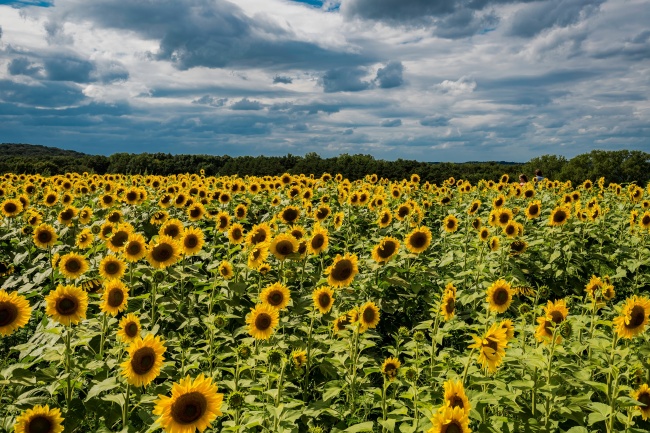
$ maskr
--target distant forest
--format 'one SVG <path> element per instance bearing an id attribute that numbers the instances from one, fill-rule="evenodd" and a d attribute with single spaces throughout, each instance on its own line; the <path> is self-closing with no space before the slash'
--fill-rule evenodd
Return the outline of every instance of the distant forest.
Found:
<path id="1" fill-rule="evenodd" d="M 597 150 L 568 159 L 562 156 L 546 155 L 534 158 L 525 163 L 493 162 L 439 163 L 399 159 L 395 161 L 380 160 L 368 155 L 342 155 L 330 158 L 322 158 L 315 153 L 309 153 L 304 156 L 256 156 L 173 155 L 162 153 L 143 153 L 139 154 L 117 153 L 107 157 L 36 145 L 0 143 L 0 172 L 52 175 L 73 172 L 171 175 L 182 173 L 198 173 L 202 168 L 206 175 L 251 175 L 256 176 L 305 173 L 319 176 L 323 173 L 340 174 L 350 179 L 358 179 L 373 173 L 388 179 L 404 179 L 415 173 L 424 181 L 439 183 L 450 177 L 466 179 L 473 182 L 483 179 L 498 180 L 504 173 L 515 179 L 521 173 L 525 173 L 530 179 L 536 169 L 542 170 L 544 176 L 550 179 L 569 180 L 575 183 L 580 183 L 587 179 L 594 181 L 603 176 L 607 182 L 646 184 L 650 179 L 650 154 L 642 151 L 601 151 Z"/>

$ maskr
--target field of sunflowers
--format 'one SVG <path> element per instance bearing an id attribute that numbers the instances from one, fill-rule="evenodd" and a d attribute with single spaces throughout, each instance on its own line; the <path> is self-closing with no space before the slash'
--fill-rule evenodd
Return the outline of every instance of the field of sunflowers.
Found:
<path id="1" fill-rule="evenodd" d="M 650 187 L 586 181 L 579 185 L 546 180 L 522 185 L 506 177 L 474 184 L 452 177 L 439 186 L 422 182 L 417 175 L 395 182 L 372 175 L 353 181 L 337 176 L 210 177 L 200 174 L 161 176 L 71 174 L 51 177 L 4 174 L 0 182 L 0 432 L 32 433 L 89 432 L 337 432 L 571 432 L 650 432 L 650 340 L 646 329 L 650 316 Z"/>

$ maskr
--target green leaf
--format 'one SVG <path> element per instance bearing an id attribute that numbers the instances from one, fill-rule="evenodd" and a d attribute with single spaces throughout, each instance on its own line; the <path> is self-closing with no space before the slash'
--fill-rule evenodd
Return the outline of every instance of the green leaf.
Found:
<path id="1" fill-rule="evenodd" d="M 345 432 L 355 433 L 356 432 L 372 432 L 374 426 L 372 421 L 368 421 L 363 423 L 357 424 L 347 428 Z"/>
<path id="2" fill-rule="evenodd" d="M 114 377 L 110 377 L 94 385 L 89 391 L 87 395 L 85 400 L 86 402 L 92 398 L 98 395 L 102 392 L 114 389 L 117 385 L 117 379 Z"/>

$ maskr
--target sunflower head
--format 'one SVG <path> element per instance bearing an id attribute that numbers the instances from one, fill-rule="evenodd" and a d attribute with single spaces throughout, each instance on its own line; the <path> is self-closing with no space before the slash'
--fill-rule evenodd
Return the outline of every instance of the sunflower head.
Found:
<path id="1" fill-rule="evenodd" d="M 258 304 L 255 308 L 251 308 L 251 313 L 247 316 L 246 321 L 248 325 L 251 336 L 257 339 L 268 339 L 272 334 L 279 321 L 279 315 L 278 310 L 266 304 Z"/>
<path id="2" fill-rule="evenodd" d="M 234 275 L 233 268 L 229 261 L 223 260 L 220 264 L 218 268 L 218 271 L 221 276 L 226 280 L 230 280 Z"/>
<path id="3" fill-rule="evenodd" d="M 505 354 L 505 349 L 507 345 L 507 331 L 497 324 L 495 323 L 490 328 L 482 337 L 473 335 L 472 337 L 475 343 L 467 347 L 479 350 L 479 357 L 478 359 L 484 369 L 486 369 L 491 373 L 496 372 L 497 368 L 501 363 Z"/>
<path id="4" fill-rule="evenodd" d="M 337 255 L 332 265 L 327 268 L 325 272 L 328 277 L 328 284 L 333 287 L 345 287 L 350 285 L 358 272 L 358 268 L 357 264 L 358 260 L 357 256 L 347 253 L 343 256 Z"/>
<path id="5" fill-rule="evenodd" d="M 460 381 L 455 382 L 450 380 L 443 383 L 444 391 L 444 406 L 447 406 L 453 409 L 458 408 L 462 409 L 465 414 L 469 416 L 471 406 L 464 389 L 462 382 Z"/>
<path id="6" fill-rule="evenodd" d="M 549 225 L 554 226 L 561 226 L 567 222 L 571 215 L 569 207 L 557 206 L 551 213 L 549 220 Z"/>
<path id="7" fill-rule="evenodd" d="M 503 279 L 499 279 L 488 288 L 486 300 L 489 304 L 490 310 L 499 313 L 505 312 L 511 304 L 513 297 L 513 293 L 510 284 Z"/>
<path id="8" fill-rule="evenodd" d="M 183 253 L 187 256 L 195 255 L 199 253 L 203 247 L 204 243 L 204 236 L 203 232 L 200 228 L 196 227 L 188 227 L 184 232 L 179 242 Z"/>
<path id="9" fill-rule="evenodd" d="M 314 303 L 314 307 L 322 314 L 328 313 L 331 309 L 333 305 L 334 301 L 334 292 L 331 287 L 326 286 L 322 286 L 314 290 L 312 297 Z"/>
<path id="10" fill-rule="evenodd" d="M 452 214 L 450 214 L 445 217 L 443 221 L 443 227 L 446 233 L 453 233 L 458 230 L 458 219 Z"/>
<path id="11" fill-rule="evenodd" d="M 108 255 L 102 259 L 99 265 L 99 272 L 102 277 L 107 280 L 114 279 L 118 279 L 122 278 L 126 270 L 126 266 L 123 261 L 115 256 L 111 255 Z"/>
<path id="12" fill-rule="evenodd" d="M 11 335 L 15 331 L 28 323 L 31 313 L 31 308 L 26 298 L 16 293 L 17 292 L 8 293 L 4 290 L 0 290 L 0 335 L 5 336 Z"/>
<path id="13" fill-rule="evenodd" d="M 130 384 L 140 387 L 148 385 L 152 381 L 159 375 L 164 359 L 163 355 L 166 350 L 160 337 L 149 334 L 144 339 L 140 338 L 136 338 L 131 344 L 127 350 L 129 358 L 121 364 L 122 370 L 122 374 Z"/>
<path id="14" fill-rule="evenodd" d="M 35 245 L 40 248 L 45 249 L 53 246 L 56 242 L 58 238 L 57 234 L 53 227 L 47 224 L 41 224 L 34 230 L 33 239 Z"/>
<path id="15" fill-rule="evenodd" d="M 625 302 L 620 316 L 614 319 L 615 330 L 620 338 L 630 339 L 644 331 L 650 316 L 650 299 L 634 295 Z"/>
<path id="16" fill-rule="evenodd" d="M 392 237 L 384 237 L 377 246 L 375 246 L 372 252 L 372 257 L 376 262 L 381 263 L 386 263 L 399 252 L 400 242 L 396 239 Z"/>
<path id="17" fill-rule="evenodd" d="M 392 357 L 388 357 L 384 362 L 382 366 L 381 371 L 384 376 L 388 381 L 392 382 L 397 378 L 399 370 L 401 366 L 399 359 Z"/>
<path id="18" fill-rule="evenodd" d="M 367 302 L 358 308 L 359 316 L 360 331 L 362 332 L 368 329 L 375 328 L 379 322 L 380 318 L 380 314 L 379 309 L 374 302 Z"/>
<path id="19" fill-rule="evenodd" d="M 329 241 L 328 231 L 319 225 L 316 225 L 313 230 L 310 238 L 307 243 L 307 248 L 310 254 L 316 255 L 322 252 L 327 249 Z"/>
<path id="20" fill-rule="evenodd" d="M 280 260 L 284 260 L 293 254 L 298 253 L 299 247 L 299 242 L 295 238 L 295 237 L 288 233 L 281 233 L 274 238 L 270 245 L 270 251 L 276 258 Z"/>
<path id="21" fill-rule="evenodd" d="M 64 325 L 76 324 L 85 318 L 88 304 L 88 295 L 78 287 L 70 285 L 65 286 L 59 285 L 56 289 L 48 294 L 45 299 L 46 303 L 46 313 L 54 320 Z"/>
<path id="22" fill-rule="evenodd" d="M 293 365 L 296 369 L 300 369 L 307 364 L 307 352 L 304 350 L 294 350 L 291 354 L 291 359 L 293 363 Z"/>
<path id="23" fill-rule="evenodd" d="M 38 405 L 23 412 L 17 417 L 14 427 L 16 433 L 59 433 L 63 432 L 64 428 L 62 424 L 64 420 L 61 416 L 61 411 L 57 408 L 50 409 L 48 405 L 44 406 Z"/>
<path id="24" fill-rule="evenodd" d="M 650 417 L 650 389 L 647 383 L 643 383 L 638 389 L 631 393 L 631 397 L 635 400 L 642 404 L 636 407 L 636 409 L 639 410 L 644 421 Z"/>
<path id="25" fill-rule="evenodd" d="M 101 311 L 114 316 L 126 309 L 128 298 L 128 290 L 124 283 L 119 280 L 110 280 L 105 283 L 105 289 L 103 293 L 103 301 L 100 307 Z"/>
<path id="26" fill-rule="evenodd" d="M 70 279 L 77 279 L 86 272 L 89 268 L 88 263 L 84 257 L 78 254 L 74 253 L 68 253 L 68 254 L 61 256 L 58 266 L 61 274 Z"/>
<path id="27" fill-rule="evenodd" d="M 163 269 L 177 262 L 180 258 L 180 248 L 177 242 L 171 237 L 163 235 L 159 237 L 157 241 L 151 241 L 148 248 L 147 256 L 147 260 L 151 265 L 153 267 L 157 269 Z"/>
<path id="28" fill-rule="evenodd" d="M 117 337 L 124 343 L 131 343 L 140 337 L 141 327 L 139 318 L 133 313 L 129 313 L 119 321 L 119 329 L 117 333 Z"/>
<path id="29" fill-rule="evenodd" d="M 291 300 L 290 293 L 289 289 L 285 286 L 279 283 L 275 283 L 268 286 L 261 292 L 260 297 L 261 302 L 277 310 L 281 310 L 285 309 Z"/>

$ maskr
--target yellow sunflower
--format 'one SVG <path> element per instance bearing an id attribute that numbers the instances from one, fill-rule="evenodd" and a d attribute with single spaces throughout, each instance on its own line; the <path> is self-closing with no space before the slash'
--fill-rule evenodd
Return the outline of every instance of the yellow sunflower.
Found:
<path id="1" fill-rule="evenodd" d="M 198 202 L 197 203 L 193 203 L 187 210 L 188 220 L 194 222 L 198 221 L 202 219 L 206 212 L 206 211 L 202 203 Z"/>
<path id="2" fill-rule="evenodd" d="M 508 341 L 512 339 L 514 336 L 515 329 L 512 320 L 508 319 L 507 319 L 500 321 L 500 326 L 501 328 L 506 330 L 506 337 Z"/>
<path id="3" fill-rule="evenodd" d="M 76 236 L 76 246 L 81 249 L 88 249 L 92 244 L 94 240 L 94 236 L 89 228 L 85 228 Z"/>
<path id="4" fill-rule="evenodd" d="M 64 428 L 62 424 L 64 420 L 59 409 L 55 408 L 50 409 L 48 405 L 43 406 L 37 405 L 23 412 L 16 419 L 14 426 L 15 433 L 59 433 L 63 432 Z"/>
<path id="5" fill-rule="evenodd" d="M 204 244 L 204 236 L 203 232 L 200 228 L 196 227 L 189 227 L 184 231 L 182 236 L 179 242 L 182 250 L 182 253 L 187 256 L 197 255 L 201 250 Z"/>
<path id="6" fill-rule="evenodd" d="M 420 226 L 411 231 L 405 238 L 405 244 L 407 249 L 414 254 L 418 254 L 426 250 L 429 246 L 431 242 L 432 236 L 429 228 L 425 226 Z"/>
<path id="7" fill-rule="evenodd" d="M 650 316 L 650 301 L 648 298 L 635 295 L 626 300 L 623 306 L 622 314 L 613 320 L 614 326 L 619 338 L 623 338 L 630 339 L 637 335 L 641 334 L 644 330 Z"/>
<path id="8" fill-rule="evenodd" d="M 554 226 L 561 226 L 567 222 L 571 215 L 570 209 L 567 207 L 557 206 L 551 213 L 549 220 L 549 225 Z"/>
<path id="9" fill-rule="evenodd" d="M 313 291 L 312 298 L 314 303 L 314 307 L 319 310 L 321 314 L 325 314 L 329 312 L 333 306 L 334 300 L 334 292 L 331 287 L 325 286 L 321 286 Z"/>
<path id="10" fill-rule="evenodd" d="M 53 227 L 47 224 L 41 224 L 34 230 L 33 239 L 35 245 L 40 248 L 45 249 L 53 246 L 56 242 L 58 238 L 57 234 Z"/>
<path id="11" fill-rule="evenodd" d="M 400 243 L 398 240 L 392 237 L 384 237 L 379 244 L 374 247 L 372 251 L 372 258 L 378 263 L 386 263 L 394 256 L 399 253 Z"/>
<path id="12" fill-rule="evenodd" d="M 17 292 L 8 293 L 4 290 L 0 290 L 0 335 L 5 336 L 11 335 L 13 332 L 27 324 L 30 318 L 31 312 L 31 308 L 26 298 L 16 293 Z"/>
<path id="13" fill-rule="evenodd" d="M 334 226 L 335 230 L 339 230 L 343 224 L 345 216 L 344 218 L 344 212 L 337 212 L 334 216 Z"/>
<path id="14" fill-rule="evenodd" d="M 3 202 L 0 206 L 0 210 L 5 217 L 9 218 L 13 218 L 19 215 L 23 211 L 23 206 L 21 202 L 17 200 L 13 199 L 8 199 Z"/>
<path id="15" fill-rule="evenodd" d="M 59 285 L 55 290 L 51 292 L 45 297 L 46 305 L 46 314 L 56 321 L 64 325 L 76 324 L 86 318 L 86 312 L 88 304 L 88 295 L 78 287 L 70 285 L 65 286 Z"/>
<path id="16" fill-rule="evenodd" d="M 495 224 L 501 227 L 505 227 L 511 222 L 513 218 L 513 213 L 511 209 L 505 208 L 500 208 L 496 209 L 495 216 Z"/>
<path id="17" fill-rule="evenodd" d="M 381 368 L 381 371 L 385 378 L 391 382 L 397 378 L 399 370 L 401 366 L 399 359 L 392 357 L 388 357 L 384 362 Z"/>
<path id="18" fill-rule="evenodd" d="M 295 206 L 287 206 L 277 215 L 284 223 L 289 224 L 293 224 L 299 219 L 300 215 L 300 209 Z"/>
<path id="19" fill-rule="evenodd" d="M 69 253 L 62 256 L 58 264 L 59 269 L 62 275 L 69 279 L 77 279 L 87 271 L 88 271 L 89 267 L 87 260 L 82 256 L 78 254 L 74 253 Z"/>
<path id="20" fill-rule="evenodd" d="M 0 261 L 0 277 L 3 277 L 8 276 L 13 274 L 15 269 L 14 265 L 8 262 L 4 261 Z"/>
<path id="21" fill-rule="evenodd" d="M 131 262 L 136 262 L 140 260 L 147 255 L 147 251 L 145 239 L 142 234 L 136 233 L 130 233 L 122 251 L 124 257 L 126 261 Z"/>
<path id="22" fill-rule="evenodd" d="M 260 295 L 260 301 L 265 304 L 277 310 L 281 310 L 285 309 L 291 300 L 290 293 L 289 289 L 285 286 L 279 283 L 275 283 L 270 285 L 263 289 Z"/>
<path id="23" fill-rule="evenodd" d="M 490 310 L 497 313 L 502 313 L 506 311 L 510 305 L 513 299 L 513 293 L 511 289 L 511 285 L 502 279 L 499 279 L 490 286 L 487 291 L 486 302 L 488 302 Z"/>
<path id="24" fill-rule="evenodd" d="M 291 358 L 294 366 L 296 369 L 300 369 L 307 364 L 307 352 L 304 350 L 294 350 L 291 354 Z"/>
<path id="25" fill-rule="evenodd" d="M 380 211 L 378 215 L 377 224 L 380 228 L 384 228 L 391 224 L 392 219 L 392 215 L 389 209 L 385 208 Z"/>
<path id="26" fill-rule="evenodd" d="M 163 354 L 166 350 L 160 336 L 154 336 L 150 334 L 143 338 L 136 338 L 130 345 L 127 350 L 129 358 L 121 364 L 122 371 L 121 375 L 125 377 L 128 383 L 137 387 L 142 387 L 147 385 L 155 379 L 160 374 L 160 370 L 164 360 Z"/>
<path id="27" fill-rule="evenodd" d="M 479 357 L 478 359 L 484 369 L 486 369 L 491 373 L 496 372 L 498 366 L 500 365 L 505 354 L 505 349 L 507 345 L 507 331 L 495 323 L 489 329 L 482 337 L 474 335 L 472 337 L 474 340 L 474 344 L 468 346 L 470 349 L 479 349 Z"/>
<path id="28" fill-rule="evenodd" d="M 252 246 L 248 255 L 247 266 L 252 269 L 259 269 L 265 262 L 269 254 L 269 244 L 265 242 L 265 243 L 256 244 Z"/>
<path id="29" fill-rule="evenodd" d="M 307 248 L 309 253 L 313 255 L 317 255 L 327 249 L 329 241 L 328 231 L 319 225 L 319 224 L 315 225 L 310 238 L 307 243 Z"/>
<path id="30" fill-rule="evenodd" d="M 159 416 L 157 422 L 166 433 L 193 433 L 198 429 L 201 433 L 208 428 L 217 417 L 222 415 L 221 408 L 223 400 L 223 394 L 217 393 L 217 386 L 212 383 L 212 379 L 200 373 L 194 380 L 187 376 L 178 383 L 173 384 L 170 397 L 159 395 L 152 414 Z"/>
<path id="31" fill-rule="evenodd" d="M 350 285 L 358 272 L 358 264 L 357 266 L 358 259 L 356 255 L 350 255 L 348 252 L 342 257 L 339 253 L 334 260 L 333 264 L 326 269 L 325 273 L 328 277 L 328 284 L 333 287 L 345 287 Z"/>
<path id="32" fill-rule="evenodd" d="M 106 242 L 108 249 L 115 253 L 121 252 L 128 240 L 130 234 L 134 231 L 133 227 L 130 224 L 122 223 L 116 226 L 113 231 L 112 235 Z"/>
<path id="33" fill-rule="evenodd" d="M 374 302 L 367 302 L 360 307 L 359 308 L 359 314 L 360 332 L 363 332 L 368 329 L 372 329 L 376 327 L 379 322 L 380 318 L 380 314 L 379 309 Z"/>
<path id="34" fill-rule="evenodd" d="M 258 304 L 255 308 L 251 308 L 251 312 L 246 319 L 249 329 L 249 334 L 256 339 L 266 340 L 271 336 L 275 328 L 279 322 L 279 312 L 274 308 L 266 304 Z"/>
<path id="35" fill-rule="evenodd" d="M 270 251 L 274 256 L 280 260 L 284 260 L 285 259 L 292 254 L 297 253 L 299 248 L 299 244 L 297 240 L 291 235 L 287 233 L 281 233 L 274 238 L 270 245 Z"/>
<path id="36" fill-rule="evenodd" d="M 177 242 L 172 238 L 168 236 L 160 236 L 155 242 L 151 241 L 148 248 L 147 259 L 151 266 L 157 269 L 163 269 L 176 263 L 180 258 L 180 248 Z"/>
<path id="37" fill-rule="evenodd" d="M 445 231 L 449 233 L 453 233 L 458 230 L 458 219 L 453 214 L 449 214 L 444 218 L 443 223 L 443 227 Z"/>
<path id="38" fill-rule="evenodd" d="M 272 231 L 270 227 L 267 223 L 262 223 L 256 225 L 252 227 L 247 236 L 246 239 L 247 244 L 252 245 L 268 242 L 271 237 Z"/>
<path id="39" fill-rule="evenodd" d="M 445 290 L 441 303 L 440 309 L 445 321 L 451 320 L 454 316 L 455 310 L 456 296 L 455 292 L 449 290 Z"/>
<path id="40" fill-rule="evenodd" d="M 650 417 L 650 389 L 646 383 L 644 383 L 635 391 L 631 393 L 631 397 L 635 400 L 643 404 L 635 407 L 641 412 L 641 415 L 644 421 Z"/>
<path id="41" fill-rule="evenodd" d="M 495 236 L 494 236 L 490 239 L 489 246 L 491 251 L 494 252 L 498 251 L 500 245 L 499 238 Z"/>
<path id="42" fill-rule="evenodd" d="M 426 433 L 471 433 L 471 429 L 469 427 L 469 417 L 461 407 L 457 407 L 453 408 L 449 406 L 442 406 L 433 417 L 431 421 L 434 426 Z"/>
<path id="43" fill-rule="evenodd" d="M 481 241 L 485 242 L 488 240 L 490 236 L 490 232 L 488 228 L 486 227 L 484 227 L 480 229 L 479 234 L 478 236 Z"/>
<path id="44" fill-rule="evenodd" d="M 450 380 L 443 383 L 444 391 L 444 405 L 453 409 L 458 408 L 462 409 L 465 414 L 469 416 L 471 405 L 466 395 L 463 385 L 461 381 L 455 382 Z"/>
<path id="45" fill-rule="evenodd" d="M 499 194 L 493 201 L 493 207 L 496 209 L 500 208 L 505 205 L 506 201 L 506 200 L 503 194 Z"/>
<path id="46" fill-rule="evenodd" d="M 218 268 L 218 271 L 221 276 L 226 280 L 230 280 L 234 275 L 233 268 L 229 261 L 223 260 L 220 264 Z"/>
<path id="47" fill-rule="evenodd" d="M 126 266 L 124 262 L 120 259 L 112 255 L 108 255 L 102 259 L 99 265 L 99 272 L 102 277 L 107 280 L 114 279 L 118 279 L 122 278 L 126 270 Z"/>
<path id="48" fill-rule="evenodd" d="M 127 308 L 128 294 L 128 290 L 122 281 L 113 279 L 104 283 L 105 289 L 102 296 L 103 301 L 100 306 L 100 310 L 112 316 L 115 316 Z"/>
<path id="49" fill-rule="evenodd" d="M 469 207 L 468 206 L 467 213 L 469 215 L 474 215 L 479 209 L 481 205 L 481 201 L 479 200 L 473 200 Z"/>
<path id="50" fill-rule="evenodd" d="M 141 326 L 139 318 L 133 313 L 129 313 L 119 321 L 119 329 L 117 333 L 117 337 L 124 343 L 131 343 L 137 339 L 140 338 Z"/>
<path id="51" fill-rule="evenodd" d="M 167 236 L 175 240 L 179 240 L 181 238 L 184 231 L 185 230 L 183 224 L 180 220 L 176 219 L 170 219 L 165 222 L 161 227 L 159 231 L 159 236 Z"/>

